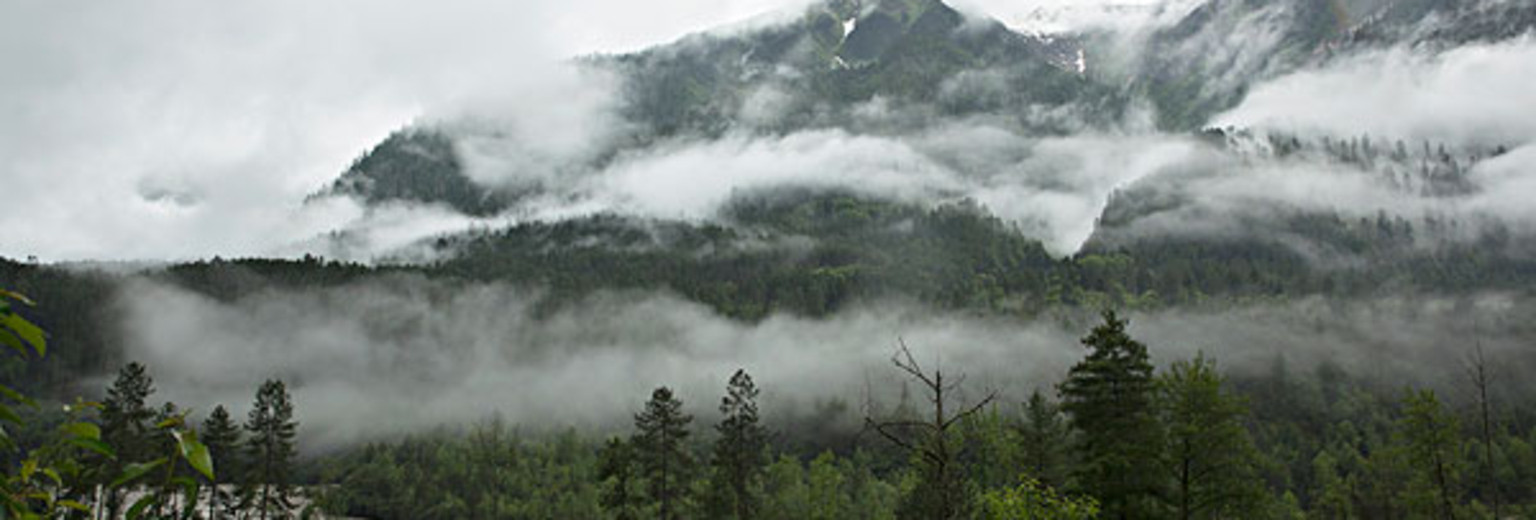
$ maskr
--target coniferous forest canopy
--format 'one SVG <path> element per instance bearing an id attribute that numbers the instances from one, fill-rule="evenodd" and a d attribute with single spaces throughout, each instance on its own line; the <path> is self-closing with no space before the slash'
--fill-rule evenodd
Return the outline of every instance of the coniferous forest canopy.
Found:
<path id="1" fill-rule="evenodd" d="M 699 26 L 684 1 L 629 7 L 598 0 L 510 5 L 237 8 L 95 6 L 81 15 L 0 5 L 0 66 L 20 77 L 0 89 L 0 234 L 0 518 L 748 519 L 1536 519 L 1536 295 L 1536 90 L 1536 3 L 1531 0 L 1164 0 L 1108 1 L 764 0 Z"/>

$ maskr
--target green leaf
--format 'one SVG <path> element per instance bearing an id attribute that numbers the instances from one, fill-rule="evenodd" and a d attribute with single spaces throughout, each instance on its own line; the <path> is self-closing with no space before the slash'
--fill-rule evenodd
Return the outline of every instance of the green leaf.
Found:
<path id="1" fill-rule="evenodd" d="M 0 383 L 0 395 L 6 398 L 17 402 L 29 407 L 36 407 L 35 401 L 28 397 Z"/>
<path id="2" fill-rule="evenodd" d="M 121 475 L 114 480 L 109 486 L 111 488 L 118 488 L 135 480 L 141 477 L 167 462 L 167 460 L 163 458 L 146 463 L 139 463 L 129 464 L 124 470 Z"/>
<path id="3" fill-rule="evenodd" d="M 191 478 L 185 477 L 178 477 L 171 482 L 181 486 L 184 497 L 181 518 L 194 518 L 197 506 L 197 499 L 199 491 L 199 484 Z"/>
<path id="4" fill-rule="evenodd" d="M 0 328 L 0 343 L 10 347 L 21 355 L 26 356 L 29 354 L 30 350 L 19 338 L 7 329 Z"/>
<path id="5" fill-rule="evenodd" d="M 18 315 L 10 314 L 0 318 L 0 326 L 6 327 L 17 336 L 31 344 L 39 356 L 45 356 L 47 347 L 46 342 L 46 334 L 39 328 Z"/>
<path id="6" fill-rule="evenodd" d="M 8 422 L 20 426 L 24 423 L 19 416 L 8 406 L 0 404 L 0 421 Z"/>
<path id="7" fill-rule="evenodd" d="M 10 291 L 4 289 L 0 289 L 0 297 L 7 298 L 18 301 L 29 306 L 34 306 L 37 304 L 22 294 Z"/>
<path id="8" fill-rule="evenodd" d="M 197 439 L 195 432 L 189 431 L 179 437 L 180 441 L 180 450 L 183 458 L 196 470 L 210 481 L 215 481 L 214 464 L 209 451 L 207 447 Z"/>
<path id="9" fill-rule="evenodd" d="M 89 514 L 93 512 L 89 507 L 77 501 L 65 499 L 57 502 L 57 505 L 85 513 Z"/>
<path id="10" fill-rule="evenodd" d="M 101 431 L 100 427 L 94 424 L 85 422 L 74 422 L 66 424 L 63 428 L 66 432 L 78 438 L 83 438 L 97 440 L 101 440 Z"/>
<path id="11" fill-rule="evenodd" d="M 110 458 L 116 457 L 112 447 L 97 439 L 91 439 L 76 437 L 66 440 L 69 444 L 97 453 Z"/>
<path id="12" fill-rule="evenodd" d="M 125 518 L 129 520 L 137 520 L 142 518 L 149 506 L 158 501 L 158 495 L 150 494 L 141 498 L 132 505 L 127 511 Z"/>

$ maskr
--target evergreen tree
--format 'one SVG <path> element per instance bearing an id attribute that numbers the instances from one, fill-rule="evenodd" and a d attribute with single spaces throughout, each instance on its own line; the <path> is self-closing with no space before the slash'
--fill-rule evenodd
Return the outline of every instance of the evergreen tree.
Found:
<path id="1" fill-rule="evenodd" d="M 122 368 L 107 393 L 101 413 L 103 438 L 114 450 L 119 460 L 147 460 L 155 451 L 153 429 L 156 411 L 147 405 L 148 398 L 154 391 L 153 381 L 143 364 L 132 362 Z"/>
<path id="2" fill-rule="evenodd" d="M 259 389 L 245 426 L 248 437 L 246 441 L 246 478 L 242 496 L 242 509 L 253 511 L 261 520 L 289 517 L 293 508 L 291 479 L 293 460 L 296 455 L 295 439 L 297 424 L 293 419 L 293 407 L 284 383 L 279 380 L 267 380 Z"/>
<path id="3" fill-rule="evenodd" d="M 761 478 L 767 457 L 766 447 L 767 435 L 765 428 L 760 425 L 756 401 L 759 391 L 745 370 L 738 370 L 729 381 L 726 394 L 718 408 L 724 417 L 715 427 L 720 436 L 714 446 L 714 484 L 710 515 L 714 518 L 734 518 L 741 520 L 756 518 L 760 503 Z"/>
<path id="4" fill-rule="evenodd" d="M 1458 451 L 1460 447 L 1459 426 L 1455 417 L 1445 411 L 1433 391 L 1426 390 L 1410 393 L 1405 400 L 1405 415 L 1400 424 L 1414 478 L 1410 486 L 1411 491 L 1407 505 L 1413 510 L 1431 518 L 1454 520 L 1460 499 L 1461 464 Z"/>
<path id="5" fill-rule="evenodd" d="M 1005 418 L 1002 412 L 995 406 L 966 418 L 961 424 L 961 431 L 964 442 L 959 460 L 970 485 L 986 489 L 1009 487 L 1019 483 L 1020 468 L 1026 466 L 1020 431 L 1010 418 Z"/>
<path id="6" fill-rule="evenodd" d="M 852 506 L 851 500 L 845 490 L 847 480 L 837 462 L 836 456 L 832 452 L 826 451 L 812 461 L 807 471 L 808 499 L 810 510 L 808 516 L 809 520 L 842 520 L 851 516 Z"/>
<path id="7" fill-rule="evenodd" d="M 237 449 L 240 444 L 240 426 L 235 423 L 224 406 L 220 405 L 215 407 L 203 424 L 202 439 L 216 465 L 215 479 L 209 483 L 210 489 L 208 511 L 207 515 L 209 519 L 217 519 L 232 513 L 235 504 L 231 503 L 229 493 L 219 488 L 223 480 L 219 475 L 237 475 L 241 473 L 237 457 Z"/>
<path id="8" fill-rule="evenodd" d="M 1064 409 L 1078 435 L 1079 464 L 1076 473 L 1077 484 L 1099 499 L 1106 518 L 1139 519 L 1160 517 L 1157 502 L 1164 481 L 1156 470 L 1161 457 L 1162 437 L 1154 411 L 1155 384 L 1147 347 L 1126 334 L 1127 323 L 1111 311 L 1105 311 L 1103 324 L 1093 329 L 1081 342 L 1090 350 L 1085 359 L 1071 368 L 1067 379 L 1060 386 Z"/>
<path id="9" fill-rule="evenodd" d="M 670 520 L 683 517 L 694 461 L 687 448 L 688 426 L 693 418 L 681 411 L 682 404 L 667 387 L 659 387 L 654 391 L 643 412 L 634 416 L 637 432 L 632 440 L 641 473 L 647 480 L 647 490 L 651 500 L 659 507 L 658 513 L 660 520 Z"/>
<path id="10" fill-rule="evenodd" d="M 808 518 L 811 513 L 810 492 L 806 485 L 804 468 L 799 460 L 791 455 L 784 454 L 766 468 L 765 483 L 766 506 L 762 516 L 769 520 L 802 520 Z"/>
<path id="11" fill-rule="evenodd" d="M 637 506 L 640 497 L 632 490 L 637 477 L 634 473 L 635 462 L 631 443 L 619 438 L 610 438 L 600 452 L 600 460 L 598 474 L 603 483 L 600 499 L 601 506 L 613 515 L 614 520 L 638 520 L 641 516 Z"/>
<path id="12" fill-rule="evenodd" d="M 1174 362 L 1168 373 L 1159 378 L 1158 385 L 1167 437 L 1167 460 L 1169 473 L 1172 477 L 1171 502 L 1179 520 L 1214 518 L 1248 518 L 1257 516 L 1263 511 L 1266 492 L 1256 470 L 1259 456 L 1242 421 L 1247 413 L 1246 404 L 1222 389 L 1225 378 L 1217 373 L 1215 365 L 1200 354 L 1194 360 Z"/>
<path id="13" fill-rule="evenodd" d="M 1059 407 L 1050 401 L 1037 388 L 1025 404 L 1025 418 L 1019 427 L 1026 473 L 1043 485 L 1060 488 L 1066 484 L 1067 454 L 1071 434 L 1061 415 Z"/>
<path id="14" fill-rule="evenodd" d="M 109 461 L 103 461 L 104 470 L 102 474 L 105 479 L 101 484 L 107 483 L 121 473 L 126 463 L 149 460 L 157 455 L 153 422 L 157 412 L 147 404 L 148 397 L 154 392 L 153 380 L 143 364 L 132 362 L 120 369 L 116 378 L 108 390 L 101 412 L 101 437 L 112 449 L 116 456 Z M 123 506 L 123 495 L 120 489 L 112 489 L 106 493 L 104 506 L 109 517 L 115 517 L 119 515 Z"/>

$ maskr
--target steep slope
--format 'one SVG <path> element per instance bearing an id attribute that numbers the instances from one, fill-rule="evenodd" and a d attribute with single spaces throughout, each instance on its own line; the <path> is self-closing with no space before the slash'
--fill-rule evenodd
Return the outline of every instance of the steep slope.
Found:
<path id="1" fill-rule="evenodd" d="M 1474 42 L 1500 41 L 1529 33 L 1536 25 L 1536 2 L 1525 0 L 1405 0 L 1210 0 L 1173 26 L 1157 30 L 1147 40 L 1132 80 L 1132 92 L 1148 98 L 1158 109 L 1159 126 L 1172 130 L 1198 130 L 1215 114 L 1236 105 L 1244 97 L 1249 87 L 1262 81 L 1357 52 L 1391 46 L 1444 47 Z"/>
<path id="2" fill-rule="evenodd" d="M 888 0 L 872 3 L 838 0 L 814 6 L 792 22 L 742 31 L 695 34 L 671 44 L 631 54 L 586 58 L 578 66 L 614 75 L 622 86 L 616 109 L 626 130 L 594 153 L 576 159 L 576 164 L 538 164 L 553 171 L 505 176 L 540 178 L 602 168 L 612 158 L 670 141 L 717 138 L 729 132 L 771 135 L 820 128 L 856 128 L 856 133 L 912 131 L 910 121 L 870 123 L 856 116 L 876 102 L 883 110 L 913 110 L 943 119 L 976 115 L 1009 119 L 1020 131 L 1060 132 L 1061 120 L 1043 121 L 1031 115 L 1044 108 L 1076 103 L 1086 107 L 1071 124 L 1105 124 L 1118 118 L 1126 103 L 1115 91 L 1087 80 L 1074 70 L 1075 47 L 1063 40 L 1048 40 L 1014 33 L 995 21 L 969 19 L 938 0 Z M 469 215 L 489 215 L 511 208 L 521 197 L 538 193 L 540 186 L 526 183 L 514 187 L 476 184 L 457 155 L 464 141 L 484 137 L 477 126 L 451 124 L 406 129 L 375 146 L 321 195 L 351 196 L 372 204 L 392 200 L 446 204 Z"/>
<path id="3" fill-rule="evenodd" d="M 444 133 L 430 129 L 407 129 L 394 134 L 355 161 L 332 185 L 318 193 L 315 197 L 338 196 L 356 197 L 368 205 L 396 201 L 427 203 L 443 203 L 464 214 L 482 216 L 493 214 L 506 207 L 506 198 L 492 189 L 477 184 L 465 176 L 452 139 Z"/>

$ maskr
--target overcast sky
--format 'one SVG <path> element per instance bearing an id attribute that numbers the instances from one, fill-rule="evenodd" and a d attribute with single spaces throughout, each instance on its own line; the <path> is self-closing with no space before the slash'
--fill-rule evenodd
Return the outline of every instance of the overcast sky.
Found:
<path id="1" fill-rule="evenodd" d="M 40 2 L 0 0 L 0 131 L 0 191 L 6 195 L 0 214 L 0 255 L 18 258 L 34 255 L 50 260 L 94 258 L 154 259 L 269 253 L 291 241 L 323 231 L 358 211 L 335 205 L 299 209 L 303 197 L 336 176 L 352 158 L 391 131 L 430 111 L 462 99 L 515 88 L 562 58 L 587 52 L 640 48 L 692 31 L 768 12 L 797 0 L 673 0 L 639 3 L 590 0 L 450 2 L 310 1 L 229 3 L 186 2 Z"/>
<path id="2" fill-rule="evenodd" d="M 266 255 L 292 251 L 291 245 L 355 218 L 360 209 L 340 201 L 302 207 L 302 198 L 334 178 L 357 154 L 415 118 L 473 99 L 515 93 L 569 55 L 639 49 L 692 32 L 783 11 L 808 0 L 667 0 L 622 3 L 610 0 L 401 2 L 372 0 L 227 2 L 163 1 L 103 2 L 0 0 L 0 185 L 5 197 L 0 210 L 0 256 L 49 260 L 96 259 L 182 259 L 207 256 Z M 962 4 L 1012 20 L 1044 8 L 1084 4 L 1075 0 L 967 0 Z M 1096 4 L 1144 4 L 1154 0 L 1090 0 Z"/>

